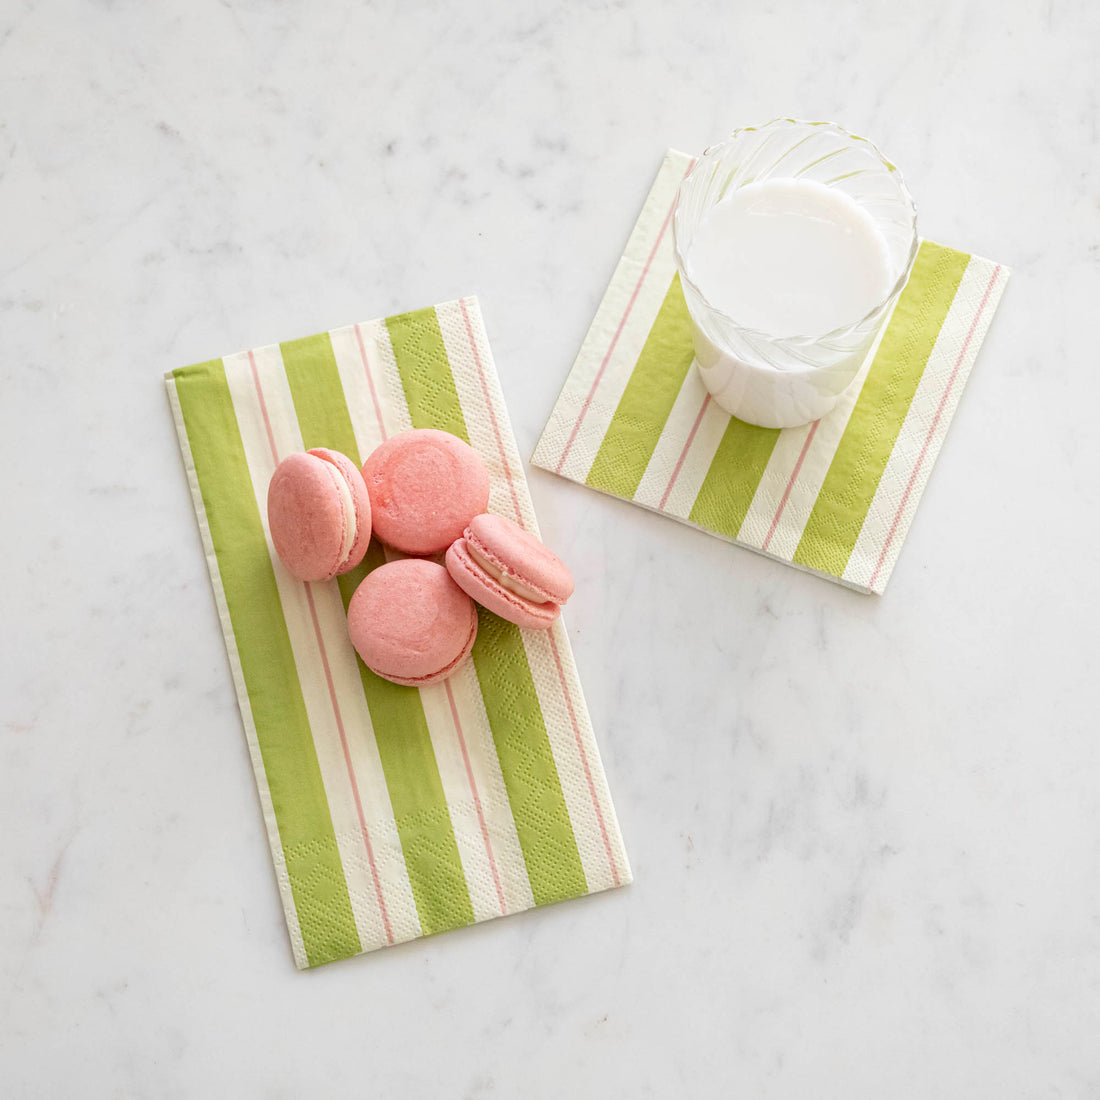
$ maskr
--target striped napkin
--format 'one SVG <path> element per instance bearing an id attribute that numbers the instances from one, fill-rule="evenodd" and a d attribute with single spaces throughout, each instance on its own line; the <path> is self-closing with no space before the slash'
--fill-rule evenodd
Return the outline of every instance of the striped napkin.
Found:
<path id="1" fill-rule="evenodd" d="M 566 634 L 560 622 L 549 631 L 523 631 L 482 610 L 473 658 L 450 680 L 418 690 L 380 680 L 359 661 L 346 635 L 345 608 L 362 576 L 385 559 L 375 541 L 362 567 L 332 583 L 302 584 L 288 576 L 273 550 L 266 522 L 266 490 L 277 461 L 291 452 L 321 446 L 339 449 L 358 463 L 387 436 L 412 428 L 441 428 L 469 441 L 485 461 L 491 476 L 490 509 L 537 533 L 537 525 L 476 299 L 470 298 L 175 370 L 166 381 L 237 692 L 296 964 L 307 968 L 406 940 L 624 884 L 631 875 Z"/>
<path id="2" fill-rule="evenodd" d="M 759 428 L 730 417 L 712 401 L 694 368 L 691 324 L 676 269 L 669 225 L 679 185 L 695 160 L 686 154 L 669 150 L 533 456 L 533 464 L 590 487 L 630 501 L 863 592 L 883 593 L 976 356 L 1010 274 L 1007 267 L 923 240 L 909 281 L 866 357 L 858 377 L 832 412 L 810 425 L 782 430 Z"/>

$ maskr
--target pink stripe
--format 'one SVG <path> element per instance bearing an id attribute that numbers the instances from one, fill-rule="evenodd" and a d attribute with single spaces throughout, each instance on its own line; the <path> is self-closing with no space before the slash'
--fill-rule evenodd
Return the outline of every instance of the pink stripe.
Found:
<path id="1" fill-rule="evenodd" d="M 584 402 L 580 413 L 554 471 L 560 474 L 589 409 L 592 400 L 642 287 L 649 272 L 652 262 L 665 233 L 676 207 L 675 197 L 662 224 L 660 231 L 653 245 L 622 317 L 619 323 Z M 692 158 L 684 174 L 685 178 L 696 162 L 696 158 Z"/>
<path id="2" fill-rule="evenodd" d="M 902 516 L 941 418 L 942 414 L 979 321 L 989 300 L 990 295 L 1002 268 L 997 264 L 989 280 L 979 307 L 971 323 L 966 337 L 954 364 L 949 380 L 940 400 L 932 423 L 926 436 L 916 463 L 911 473 L 888 534 L 869 582 L 869 587 L 873 590 L 895 536 Z"/>
<path id="3" fill-rule="evenodd" d="M 375 386 L 359 324 L 354 325 L 362 361 L 378 423 L 379 430 L 382 442 L 388 438 L 383 420 L 381 408 Z"/>
<path id="4" fill-rule="evenodd" d="M 322 662 L 333 711 L 339 735 L 346 768 L 355 804 L 361 833 L 387 941 L 392 944 L 394 939 L 389 917 L 380 885 L 374 856 L 359 790 L 352 763 L 348 741 L 340 710 L 312 593 L 312 585 L 306 582 L 305 589 L 316 639 Z"/>
<path id="5" fill-rule="evenodd" d="M 663 510 L 678 477 L 687 455 L 691 447 L 702 419 L 709 405 L 711 397 L 709 392 L 705 394 L 703 402 L 683 447 L 667 486 L 658 506 L 658 510 Z"/>
<path id="6" fill-rule="evenodd" d="M 597 796 L 574 707 L 569 685 L 567 681 L 553 631 L 554 627 L 548 633 L 563 694 L 569 713 L 576 742 L 611 869 L 614 884 L 618 886 L 621 882 L 599 800 Z M 523 522 L 513 476 L 496 419 L 485 376 L 484 366 L 477 348 L 464 299 L 460 304 L 466 322 L 467 334 L 478 370 L 484 400 L 492 423 L 501 461 L 511 492 L 517 522 Z"/>
<path id="7" fill-rule="evenodd" d="M 566 682 L 563 668 L 554 633 L 553 627 L 548 634 L 559 676 L 561 680 L 578 750 L 594 807 L 613 879 L 615 886 L 619 886 L 621 882 L 606 826 L 590 768 L 570 694 L 566 688 Z"/>
<path id="8" fill-rule="evenodd" d="M 311 585 L 307 583 L 305 589 L 316 639 L 322 661 L 329 693 L 360 825 L 373 883 L 386 937 L 389 944 L 394 942 L 393 933 L 379 882 L 374 856 L 357 783 L 351 761 L 349 748 L 325 647 L 318 620 Z M 266 428 L 273 460 L 277 466 L 279 460 L 261 383 L 252 350 L 248 353 L 255 388 Z"/>
<path id="9" fill-rule="evenodd" d="M 513 477 L 507 459 L 502 437 L 492 401 L 489 394 L 485 372 L 478 345 L 474 335 L 465 299 L 459 302 L 464 321 L 468 339 L 477 369 L 483 397 L 507 479 L 517 521 L 522 524 L 522 516 Z"/>
<path id="10" fill-rule="evenodd" d="M 467 777 L 477 816 L 496 892 L 501 915 L 505 915 L 507 911 L 501 883 L 480 798 L 471 765 L 459 715 L 450 681 L 445 679 L 444 684 L 458 741 L 460 746 Z"/>
<path id="11" fill-rule="evenodd" d="M 787 483 L 766 537 L 761 547 L 763 551 L 767 550 L 777 528 L 788 501 L 792 488 L 798 477 L 806 455 L 818 428 L 820 420 L 813 422 L 802 447 L 796 463 Z"/>
<path id="12" fill-rule="evenodd" d="M 279 459 L 265 399 L 263 394 L 253 351 L 249 349 L 248 356 L 255 389 L 257 393 L 263 420 L 274 463 L 278 465 Z"/>

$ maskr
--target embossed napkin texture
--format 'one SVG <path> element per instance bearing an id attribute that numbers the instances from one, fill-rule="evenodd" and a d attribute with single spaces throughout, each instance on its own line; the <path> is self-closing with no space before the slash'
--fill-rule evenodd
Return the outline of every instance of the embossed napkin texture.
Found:
<path id="1" fill-rule="evenodd" d="M 691 324 L 675 267 L 670 221 L 679 184 L 695 161 L 687 154 L 669 150 L 532 458 L 533 464 L 863 592 L 883 593 L 972 367 L 1010 274 L 1006 266 L 923 240 L 908 283 L 866 357 L 858 377 L 832 412 L 812 424 L 784 430 L 758 428 L 731 417 L 714 404 L 693 367 Z"/>
<path id="2" fill-rule="evenodd" d="M 473 658 L 452 679 L 419 690 L 377 678 L 359 660 L 347 637 L 345 609 L 361 577 L 385 559 L 376 541 L 361 568 L 333 582 L 307 585 L 290 578 L 274 553 L 266 523 L 266 491 L 277 461 L 292 452 L 320 446 L 338 449 L 358 463 L 389 435 L 415 427 L 444 429 L 468 441 L 482 456 L 491 474 L 490 509 L 537 533 L 535 518 L 476 299 L 470 298 L 186 367 L 165 376 L 241 711 L 296 964 L 305 968 L 407 940 L 624 884 L 631 875 L 569 644 L 561 622 L 548 631 L 524 631 L 482 610 Z"/>

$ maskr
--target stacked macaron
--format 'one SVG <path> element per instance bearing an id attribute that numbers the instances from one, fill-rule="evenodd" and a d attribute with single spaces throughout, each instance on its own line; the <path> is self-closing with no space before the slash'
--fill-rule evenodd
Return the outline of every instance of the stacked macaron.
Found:
<path id="1" fill-rule="evenodd" d="M 464 530 L 463 536 L 452 543 L 446 554 L 446 568 L 459 587 L 485 608 L 522 627 L 548 628 L 560 615 L 560 605 L 567 601 L 573 590 L 573 578 L 564 563 L 535 537 L 516 524 L 500 516 L 485 513 L 474 516 Z"/>
<path id="2" fill-rule="evenodd" d="M 349 571 L 361 563 L 372 535 L 405 557 L 375 568 L 358 586 L 348 606 L 349 637 L 364 663 L 379 676 L 403 685 L 423 686 L 446 678 L 471 654 L 479 622 L 474 602 L 524 628 L 549 628 L 573 590 L 572 576 L 558 557 L 516 523 L 488 513 L 489 475 L 477 452 L 461 439 L 442 431 L 419 428 L 390 438 L 369 455 L 360 472 L 346 456 L 322 447 L 286 458 L 276 469 L 267 494 L 269 526 L 276 551 L 289 573 L 301 581 L 324 581 Z"/>

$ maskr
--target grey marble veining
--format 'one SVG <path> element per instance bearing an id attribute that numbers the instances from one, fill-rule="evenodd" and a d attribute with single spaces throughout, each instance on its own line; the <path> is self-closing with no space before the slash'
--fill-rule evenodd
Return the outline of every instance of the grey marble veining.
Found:
<path id="1" fill-rule="evenodd" d="M 1100 1094 L 1100 747 L 1096 666 L 1100 515 L 1096 303 L 1100 298 L 1100 161 L 1095 64 L 1100 48 L 1100 8 L 1086 0 L 865 3 L 337 4 L 11 0 L 0 9 L 0 430 L 7 581 L 0 609 L 0 1096 L 419 1096 L 1094 1097 Z M 906 173 L 926 236 L 1006 262 L 1015 271 L 885 597 L 862 597 L 534 470 L 530 482 L 545 534 L 578 575 L 567 619 L 637 880 L 632 887 L 297 975 L 293 969 L 208 582 L 160 378 L 170 367 L 474 292 L 479 295 L 522 453 L 530 454 L 666 146 L 699 149 L 735 126 L 779 115 L 832 119 L 876 139 Z"/>

